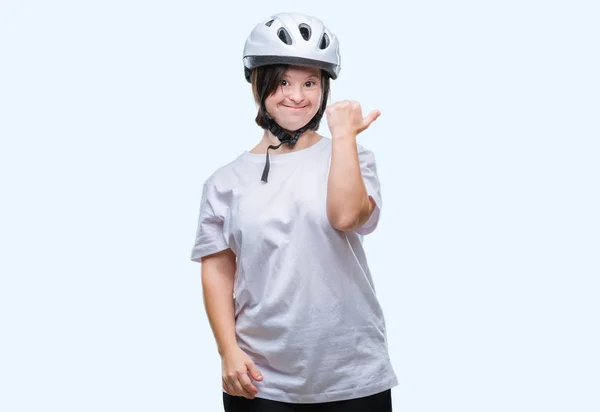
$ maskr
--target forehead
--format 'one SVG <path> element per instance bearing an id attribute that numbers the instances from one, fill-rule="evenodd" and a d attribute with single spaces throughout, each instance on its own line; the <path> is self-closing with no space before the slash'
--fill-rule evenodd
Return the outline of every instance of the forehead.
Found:
<path id="1" fill-rule="evenodd" d="M 312 76 L 319 77 L 321 73 L 320 69 L 311 67 L 295 66 L 289 66 L 285 73 L 285 76 L 295 78 L 304 78 Z"/>

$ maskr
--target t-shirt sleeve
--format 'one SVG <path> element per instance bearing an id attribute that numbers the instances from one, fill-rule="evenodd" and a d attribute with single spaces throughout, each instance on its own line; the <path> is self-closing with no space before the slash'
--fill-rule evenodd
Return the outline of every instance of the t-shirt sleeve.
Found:
<path id="1" fill-rule="evenodd" d="M 373 232 L 377 226 L 379 221 L 382 206 L 381 189 L 380 182 L 378 177 L 375 157 L 374 153 L 358 144 L 358 150 L 360 169 L 366 189 L 368 195 L 373 198 L 375 204 L 375 208 L 367 221 L 360 227 L 354 230 L 359 234 L 366 235 Z"/>
<path id="2" fill-rule="evenodd" d="M 222 198 L 218 194 L 213 184 L 209 181 L 204 183 L 201 199 L 198 222 L 194 244 L 191 255 L 191 261 L 200 262 L 202 257 L 227 249 L 229 247 L 224 234 L 224 210 L 227 206 Z"/>

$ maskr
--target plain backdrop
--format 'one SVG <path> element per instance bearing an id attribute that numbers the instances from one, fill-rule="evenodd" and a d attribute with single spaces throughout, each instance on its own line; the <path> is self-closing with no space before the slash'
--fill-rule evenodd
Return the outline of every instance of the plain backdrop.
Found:
<path id="1" fill-rule="evenodd" d="M 393 390 L 394 410 L 407 412 L 600 411 L 600 216 L 600 27 L 600 6 L 595 1 L 365 1 L 361 2 L 287 1 L 231 2 L 103 0 L 75 1 L 0 0 L 0 14 L 0 411 L 36 411 L 221 411 L 221 364 L 203 306 L 199 264 L 189 260 L 195 234 L 202 183 L 214 170 L 256 144 L 262 132 L 254 123 L 255 107 L 243 73 L 241 56 L 245 39 L 255 25 L 276 12 L 302 12 L 318 16 L 341 39 L 342 71 L 332 86 L 332 101 L 358 99 L 365 112 L 378 108 L 383 115 L 357 140 L 376 154 L 384 202 L 379 228 L 364 240 L 378 295 L 386 317 L 390 355 L 400 383 Z M 319 131 L 329 137 L 326 120 Z"/>

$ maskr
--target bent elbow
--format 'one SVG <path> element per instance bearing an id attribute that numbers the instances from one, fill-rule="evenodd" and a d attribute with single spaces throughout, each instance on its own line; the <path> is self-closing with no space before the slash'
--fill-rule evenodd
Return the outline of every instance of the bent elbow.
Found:
<path id="1" fill-rule="evenodd" d="M 358 217 L 338 217 L 336 218 L 329 218 L 329 222 L 332 227 L 339 231 L 346 232 L 355 230 L 358 224 Z"/>

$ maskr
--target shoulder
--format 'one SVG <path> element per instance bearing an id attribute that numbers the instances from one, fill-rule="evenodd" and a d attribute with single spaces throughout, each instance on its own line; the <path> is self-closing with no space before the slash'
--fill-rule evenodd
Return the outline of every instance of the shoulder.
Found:
<path id="1" fill-rule="evenodd" d="M 359 155 L 374 155 L 373 151 L 369 148 L 363 144 L 357 142 L 357 147 Z"/>
<path id="2" fill-rule="evenodd" d="M 220 167 L 211 173 L 204 181 L 202 187 L 202 206 L 209 204 L 215 214 L 224 214 L 225 208 L 228 208 L 232 200 L 232 195 L 240 184 L 239 179 L 239 171 L 236 171 L 238 158 Z"/>
<path id="3" fill-rule="evenodd" d="M 241 155 L 233 160 L 221 166 L 211 173 L 204 182 L 204 189 L 209 188 L 226 189 L 235 186 L 238 179 L 237 178 L 240 174 L 240 168 L 243 167 L 243 162 L 241 162 Z"/>
<path id="4" fill-rule="evenodd" d="M 359 161 L 362 167 L 376 168 L 376 160 L 375 153 L 370 149 L 359 143 L 357 143 L 357 146 Z"/>
<path id="5" fill-rule="evenodd" d="M 358 158 L 361 168 L 375 168 L 376 164 L 375 153 L 371 149 L 364 145 L 356 141 L 357 152 L 358 154 Z M 328 149 L 327 151 L 330 158 L 331 158 L 332 152 L 333 140 L 329 138 L 327 144 Z"/>

